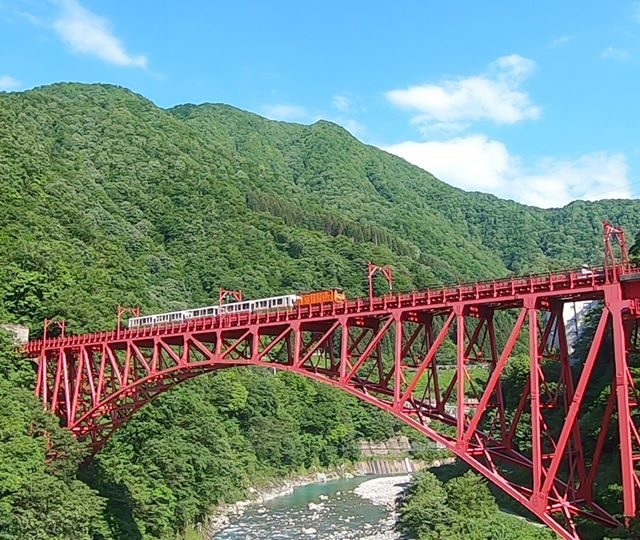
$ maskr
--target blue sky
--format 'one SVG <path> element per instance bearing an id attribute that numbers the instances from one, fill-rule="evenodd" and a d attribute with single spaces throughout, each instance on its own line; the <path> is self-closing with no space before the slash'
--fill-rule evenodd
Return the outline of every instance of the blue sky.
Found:
<path id="1" fill-rule="evenodd" d="M 636 136 L 640 118 L 640 1 L 540 1 L 536 2 L 478 1 L 284 1 L 184 2 L 80 0 L 0 0 L 0 90 L 15 91 L 59 81 L 108 82 L 132 88 L 164 108 L 180 103 L 223 102 L 280 120 L 311 123 L 322 117 L 341 124 L 362 140 L 397 154 L 463 189 L 482 191 L 540 206 L 560 206 L 576 199 L 640 197 L 640 142 Z"/>

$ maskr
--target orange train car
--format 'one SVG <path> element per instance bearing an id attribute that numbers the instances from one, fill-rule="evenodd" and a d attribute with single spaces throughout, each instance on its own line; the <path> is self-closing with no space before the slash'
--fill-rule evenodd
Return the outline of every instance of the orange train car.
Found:
<path id="1" fill-rule="evenodd" d="M 297 305 L 309 305 L 329 302 L 338 303 L 344 302 L 346 299 L 345 293 L 340 289 L 335 288 L 329 290 L 309 292 L 310 293 L 300 293 L 299 295 L 300 299 Z"/>

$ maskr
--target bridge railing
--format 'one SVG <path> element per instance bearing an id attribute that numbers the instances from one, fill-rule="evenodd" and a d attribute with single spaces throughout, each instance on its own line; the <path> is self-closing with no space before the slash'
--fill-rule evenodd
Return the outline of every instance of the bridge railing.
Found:
<path id="1" fill-rule="evenodd" d="M 225 314 L 214 317 L 200 318 L 164 325 L 148 326 L 129 329 L 96 332 L 82 335 L 69 335 L 30 341 L 23 349 L 29 354 L 34 356 L 44 348 L 122 340 L 132 337 L 150 337 L 184 331 L 235 327 L 259 321 L 270 322 L 281 322 L 312 317 L 332 316 L 337 313 L 360 314 L 385 310 L 391 307 L 410 307 L 470 301 L 481 299 L 502 298 L 519 294 L 560 290 L 566 291 L 595 287 L 623 275 L 640 274 L 640 268 L 627 265 L 608 275 L 603 267 L 534 274 L 527 276 L 511 276 L 503 279 L 487 280 L 408 292 L 392 293 L 377 297 L 352 299 L 340 304 L 329 303 L 300 306 L 293 309 Z"/>

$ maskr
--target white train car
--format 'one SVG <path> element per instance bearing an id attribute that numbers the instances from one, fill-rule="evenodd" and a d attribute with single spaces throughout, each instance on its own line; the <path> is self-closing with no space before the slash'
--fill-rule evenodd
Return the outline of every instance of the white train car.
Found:
<path id="1" fill-rule="evenodd" d="M 179 323 L 196 318 L 214 317 L 225 314 L 283 309 L 290 309 L 296 306 L 300 300 L 299 296 L 291 294 L 280 296 L 232 303 L 186 310 L 153 315 L 148 315 L 130 318 L 128 322 L 128 328 L 135 328 Z"/>

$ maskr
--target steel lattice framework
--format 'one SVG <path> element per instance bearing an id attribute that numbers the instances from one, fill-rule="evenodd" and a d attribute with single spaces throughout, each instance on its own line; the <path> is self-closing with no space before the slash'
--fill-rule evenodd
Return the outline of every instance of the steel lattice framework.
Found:
<path id="1" fill-rule="evenodd" d="M 207 372 L 238 366 L 260 366 L 293 372 L 331 385 L 389 412 L 448 449 L 535 514 L 563 538 L 577 539 L 580 519 L 593 520 L 609 526 L 622 525 L 616 516 L 606 511 L 593 499 L 604 450 L 618 449 L 624 499 L 623 518 L 636 517 L 639 482 L 636 465 L 640 457 L 640 438 L 635 411 L 638 401 L 632 363 L 640 294 L 640 270 L 615 260 L 610 240 L 621 237 L 622 231 L 606 224 L 607 255 L 604 268 L 493 281 L 440 289 L 300 307 L 293 310 L 237 314 L 194 320 L 178 325 L 103 332 L 86 335 L 50 337 L 28 343 L 26 352 L 38 361 L 37 396 L 77 436 L 90 439 L 96 453 L 114 431 L 154 397 L 181 382 Z M 599 322 L 582 358 L 571 360 L 563 316 L 564 304 L 580 301 L 597 301 Z M 586 430 L 580 418 L 591 398 L 603 394 L 608 397 L 595 432 Z M 518 379 L 510 362 L 518 349 L 528 355 L 529 361 Z M 446 360 L 455 364 L 455 377 L 443 382 L 439 368 Z M 472 376 L 475 367 L 487 368 L 486 382 Z"/>

